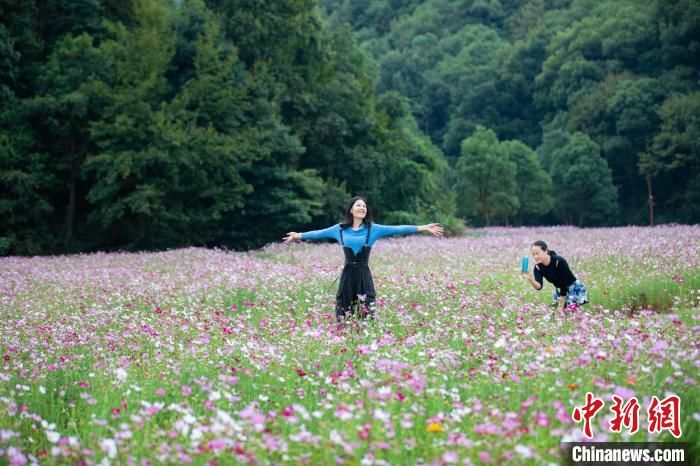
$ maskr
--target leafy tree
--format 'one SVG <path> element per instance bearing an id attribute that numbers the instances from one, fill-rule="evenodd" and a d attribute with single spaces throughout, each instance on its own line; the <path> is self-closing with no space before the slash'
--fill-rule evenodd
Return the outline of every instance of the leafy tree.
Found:
<path id="1" fill-rule="evenodd" d="M 666 173 L 672 177 L 670 182 L 683 188 L 676 191 L 665 201 L 665 207 L 678 210 L 682 219 L 689 222 L 698 222 L 700 218 L 697 207 L 700 200 L 700 92 L 696 91 L 689 94 L 672 96 L 667 99 L 660 108 L 661 130 L 654 138 L 649 151 L 640 158 L 640 172 L 650 177 L 657 177 Z"/>
<path id="2" fill-rule="evenodd" d="M 51 169 L 54 177 L 61 182 L 55 185 L 51 197 L 57 217 L 52 222 L 61 227 L 56 229 L 63 247 L 67 250 L 74 247 L 74 232 L 80 213 L 87 210 L 84 201 L 88 188 L 79 174 L 87 156 L 93 148 L 90 139 L 90 124 L 98 118 L 101 106 L 93 91 L 92 83 L 96 80 L 105 79 L 108 66 L 93 44 L 93 38 L 85 33 L 77 37 L 67 36 L 59 42 L 49 58 L 39 82 L 39 96 L 25 100 L 23 105 L 32 122 L 37 149 L 47 154 L 51 161 Z"/>
<path id="3" fill-rule="evenodd" d="M 373 82 L 366 77 L 372 73 L 367 62 L 367 57 L 357 47 L 353 38 L 348 30 L 340 30 L 324 38 L 323 42 L 327 48 L 329 58 L 325 65 L 324 79 L 318 82 L 318 88 L 309 97 L 309 102 L 304 111 L 304 119 L 295 119 L 294 124 L 295 131 L 305 149 L 300 159 L 300 167 L 314 169 L 326 182 L 326 189 L 332 196 L 333 202 L 324 202 L 324 213 L 317 218 L 320 223 L 330 218 L 336 220 L 350 195 L 361 193 L 369 199 L 378 199 L 382 197 L 381 189 L 384 182 L 388 155 L 380 149 L 386 136 L 376 115 Z"/>
<path id="4" fill-rule="evenodd" d="M 555 151 L 552 155 L 551 176 L 553 189 L 558 193 L 555 199 L 555 210 L 562 220 L 569 224 L 575 223 L 580 226 L 601 224 L 612 221 L 612 217 L 617 213 L 617 190 L 612 182 L 611 172 L 605 161 L 600 154 L 600 148 L 596 143 L 583 133 L 574 133 L 566 145 Z"/>
<path id="5" fill-rule="evenodd" d="M 504 148 L 499 142 L 495 132 L 478 125 L 475 132 L 462 143 L 461 154 L 457 162 L 455 169 L 458 180 L 455 186 L 457 195 L 458 213 L 464 216 L 468 216 L 478 213 L 481 217 L 485 225 L 490 225 L 496 215 L 500 214 L 501 218 L 507 219 L 508 215 L 515 213 L 519 207 L 519 201 L 515 194 L 516 189 L 515 182 L 517 169 L 516 164 L 509 159 Z"/>
<path id="6" fill-rule="evenodd" d="M 50 165 L 47 154 L 35 150 L 31 125 L 22 108 L 22 99 L 31 93 L 39 72 L 39 61 L 42 44 L 33 27 L 36 10 L 33 2 L 7 0 L 0 3 L 0 214 L 3 220 L 0 224 L 0 255 L 11 254 L 38 254 L 46 250 L 52 243 L 52 228 L 46 218 L 53 213 L 50 192 L 57 182 L 48 169 Z"/>
<path id="7" fill-rule="evenodd" d="M 378 106 L 381 120 L 386 121 L 388 138 L 381 150 L 388 157 L 385 181 L 382 186 L 380 208 L 384 207 L 385 213 L 384 221 L 394 223 L 422 223 L 438 221 L 444 225 L 450 233 L 459 233 L 463 226 L 453 215 L 455 210 L 454 199 L 447 184 L 447 164 L 438 148 L 431 143 L 427 136 L 421 135 L 411 114 L 406 100 L 394 93 L 387 93 L 381 97 Z"/>
<path id="8" fill-rule="evenodd" d="M 560 114 L 557 118 L 553 119 L 549 124 L 544 127 L 544 132 L 541 145 L 537 147 L 536 151 L 543 167 L 550 174 L 553 163 L 553 154 L 560 149 L 569 143 L 571 139 L 571 134 L 566 131 L 563 127 L 562 119 L 563 121 L 569 116 L 566 114 Z"/>
<path id="9" fill-rule="evenodd" d="M 243 174 L 253 190 L 245 197 L 245 207 L 224 217 L 221 238 L 226 244 L 236 247 L 251 247 L 278 240 L 282 232 L 312 224 L 322 218 L 328 218 L 332 209 L 337 217 L 339 198 L 345 199 L 345 180 L 334 176 L 338 165 L 351 163 L 353 171 L 368 178 L 378 174 L 371 171 L 373 164 L 361 165 L 379 154 L 370 146 L 357 145 L 354 138 L 332 147 L 329 143 L 335 138 L 334 125 L 346 129 L 343 112 L 350 109 L 342 104 L 356 101 L 362 94 L 351 94 L 355 89 L 344 89 L 330 59 L 332 52 L 322 36 L 322 25 L 312 2 L 291 0 L 264 5 L 256 1 L 222 0 L 206 2 L 213 11 L 223 16 L 225 37 L 238 47 L 241 63 L 249 75 L 255 111 L 245 120 L 258 127 L 258 154 L 254 165 Z M 369 109 L 361 104 L 348 113 L 354 118 L 354 111 L 364 116 Z M 328 164 L 322 163 L 326 148 L 332 149 L 328 155 L 340 154 L 326 159 Z M 363 176 L 352 176 L 352 172 L 347 175 L 347 180 L 362 181 Z M 337 114 L 327 114 L 327 107 L 338 106 Z M 358 81 L 359 89 L 368 89 L 368 83 Z M 366 126 L 362 118 L 358 118 L 358 124 Z M 323 178 L 319 173 L 321 166 L 325 170 Z M 321 98 L 327 91 L 329 99 Z M 319 123 L 325 127 L 314 127 Z"/>
<path id="10" fill-rule="evenodd" d="M 697 58 L 700 48 L 700 5 L 697 1 L 689 0 L 654 0 L 652 14 L 657 21 L 661 43 L 660 52 L 663 61 L 668 68 L 685 65 L 697 69 Z"/>
<path id="11" fill-rule="evenodd" d="M 450 100 L 453 104 L 450 113 L 450 123 L 454 120 L 465 123 L 459 124 L 449 124 L 442 146 L 447 156 L 456 156 L 461 142 L 474 128 L 477 124 L 490 125 L 494 122 L 497 111 L 495 107 L 499 99 L 497 85 L 500 59 L 507 53 L 508 45 L 493 29 L 479 25 L 468 25 L 452 38 L 458 44 L 466 44 L 455 55 L 446 57 L 437 67 L 437 76 L 440 81 L 452 83 L 450 87 Z M 468 132 L 463 132 L 466 128 Z"/>
<path id="12" fill-rule="evenodd" d="M 170 185 L 171 197 L 175 196 L 189 232 L 182 232 L 180 242 L 186 239 L 197 244 L 207 244 L 223 236 L 221 221 L 228 213 L 242 209 L 246 202 L 246 197 L 253 189 L 247 177 L 254 162 L 264 157 L 270 144 L 264 141 L 271 136 L 264 129 L 265 122 L 250 124 L 266 115 L 265 103 L 254 97 L 254 88 L 249 75 L 239 64 L 236 50 L 225 46 L 219 25 L 210 15 L 203 30 L 194 40 L 193 70 L 177 97 L 166 107 L 171 123 L 170 157 L 179 161 L 177 182 Z"/>
<path id="13" fill-rule="evenodd" d="M 37 6 L 36 17 L 38 33 L 43 40 L 46 52 L 50 52 L 56 43 L 60 41 L 66 36 L 76 36 L 86 33 L 92 35 L 99 34 L 102 30 L 101 22 L 105 19 L 102 0 L 52 0 L 45 2 L 35 2 Z"/>
<path id="14" fill-rule="evenodd" d="M 269 73 L 276 88 L 280 100 L 281 112 L 285 120 L 299 115 L 317 84 L 324 81 L 323 77 L 325 57 L 321 38 L 322 24 L 313 0 L 282 0 L 265 3 L 254 0 L 207 0 L 206 4 L 211 10 L 225 18 L 223 23 L 225 36 L 237 46 L 240 59 L 252 73 L 264 72 Z"/>
<path id="15" fill-rule="evenodd" d="M 19 71 L 18 67 L 19 57 L 19 53 L 15 50 L 14 41 L 9 32 L 4 25 L 0 25 L 0 103 L 3 109 L 12 104 L 16 97 L 14 90 Z"/>
<path id="16" fill-rule="evenodd" d="M 17 98 L 22 98 L 32 94 L 36 79 L 41 73 L 40 69 L 43 56 L 43 42 L 36 28 L 37 7 L 34 2 L 29 2 L 22 0 L 4 0 L 0 5 L 0 56 L 7 67 L 0 72 L 0 76 L 4 76 L 2 84 L 7 85 L 10 78 L 12 85 L 12 92 Z"/>
<path id="17" fill-rule="evenodd" d="M 525 39 L 531 31 L 535 30 L 541 23 L 546 11 L 544 0 L 531 0 L 524 3 L 519 7 L 517 12 L 506 19 L 504 28 L 511 40 Z"/>
<path id="18" fill-rule="evenodd" d="M 0 131 L 0 214 L 4 220 L 0 224 L 0 255 L 13 254 L 39 254 L 51 247 L 52 233 L 50 226 L 44 219 L 54 211 L 48 195 L 49 188 L 56 183 L 48 168 L 49 163 L 45 154 L 30 152 L 31 134 L 21 125 L 5 124 L 11 131 Z"/>
<path id="19" fill-rule="evenodd" d="M 697 33 L 697 2 L 646 0 L 600 1 L 588 0 L 530 0 L 511 2 L 452 2 L 429 0 L 416 6 L 413 2 L 391 2 L 397 9 L 375 22 L 369 13 L 389 6 L 387 2 L 365 2 L 360 8 L 345 0 L 326 0 L 322 3 L 329 11 L 335 25 L 348 21 L 367 50 L 371 51 L 380 66 L 379 90 L 383 92 L 393 90 L 409 98 L 410 108 L 421 129 L 451 158 L 458 156 L 462 140 L 479 124 L 493 129 L 501 140 L 522 140 L 531 147 L 540 146 L 552 123 L 564 132 L 584 132 L 596 142 L 611 170 L 625 221 L 639 222 L 646 198 L 645 179 L 635 171 L 640 155 L 646 152 L 661 123 L 656 113 L 663 100 L 674 94 L 686 94 L 697 89 Z M 682 196 L 683 187 L 670 185 L 670 171 L 656 177 L 661 196 Z M 549 167 L 550 149 L 542 153 L 544 166 Z M 477 53 L 483 46 L 489 53 Z M 481 60 L 482 55 L 493 61 Z"/>
<path id="20" fill-rule="evenodd" d="M 542 167 L 537 153 L 520 141 L 506 141 L 500 144 L 504 149 L 507 156 L 516 166 L 515 183 L 515 193 L 517 197 L 519 207 L 516 214 L 518 224 L 523 224 L 526 217 L 537 218 L 546 214 L 553 208 L 554 201 L 550 176 Z"/>
<path id="21" fill-rule="evenodd" d="M 91 139 L 96 146 L 95 151 L 88 156 L 82 170 L 92 185 L 86 197 L 94 207 L 88 219 L 101 227 L 107 244 L 118 244 L 136 248 L 161 247 L 172 244 L 173 237 L 187 228 L 183 212 L 169 202 L 178 202 L 169 195 L 172 183 L 177 182 L 178 160 L 170 156 L 170 149 L 177 141 L 169 116 L 161 107 L 168 92 L 165 73 L 173 54 L 175 39 L 168 10 L 156 0 L 140 2 L 136 10 L 138 25 L 131 30 L 120 23 L 107 24 L 112 37 L 99 45 L 99 53 L 108 66 L 110 76 L 93 84 L 95 96 L 105 103 L 100 119 L 91 125 Z"/>
<path id="22" fill-rule="evenodd" d="M 581 131 L 586 133 L 601 146 L 601 153 L 612 170 L 614 184 L 625 194 L 620 196 L 621 205 L 628 217 L 635 214 L 643 205 L 646 194 L 646 182 L 637 172 L 637 163 L 641 153 L 646 150 L 659 124 L 657 110 L 663 99 L 664 85 L 656 79 L 637 77 L 626 73 L 621 75 L 610 75 L 595 91 L 579 101 L 572 111 L 567 127 L 568 131 Z"/>

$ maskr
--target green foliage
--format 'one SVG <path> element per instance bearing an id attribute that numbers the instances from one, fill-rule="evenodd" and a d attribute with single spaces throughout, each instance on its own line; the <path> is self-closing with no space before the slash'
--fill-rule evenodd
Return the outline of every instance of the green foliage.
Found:
<path id="1" fill-rule="evenodd" d="M 518 199 L 518 209 L 516 215 L 518 224 L 523 224 L 526 218 L 535 219 L 548 213 L 553 207 L 554 201 L 550 176 L 542 167 L 536 152 L 520 141 L 505 141 L 500 145 L 505 149 L 508 159 L 516 164 L 515 185 L 515 193 Z"/>
<path id="2" fill-rule="evenodd" d="M 182 200 L 170 194 L 170 188 L 182 183 L 179 172 L 182 161 L 170 156 L 171 149 L 179 143 L 180 136 L 163 103 L 168 90 L 165 72 L 174 51 L 175 38 L 170 26 L 170 18 L 166 9 L 155 2 L 141 2 L 137 9 L 138 25 L 131 30 L 118 22 L 107 25 L 112 36 L 99 45 L 99 50 L 108 64 L 109 77 L 94 84 L 96 97 L 105 103 L 100 120 L 91 125 L 91 138 L 98 148 L 87 157 L 82 171 L 92 182 L 86 199 L 95 207 L 88 220 L 98 226 L 109 238 L 127 238 L 126 247 L 160 247 L 172 241 L 173 236 L 187 228 Z"/>
<path id="3" fill-rule="evenodd" d="M 56 0 L 48 2 L 0 1 L 0 184 L 0 254 L 33 254 L 106 249 L 166 248 L 194 244 L 247 248 L 278 240 L 285 231 L 318 228 L 336 221 L 349 195 L 367 196 L 378 221 L 386 223 L 441 222 L 457 233 L 465 220 L 479 224 L 538 224 L 562 221 L 581 224 L 646 223 L 648 190 L 654 192 L 656 222 L 697 222 L 700 193 L 696 150 L 699 7 L 698 1 L 492 0 L 320 0 L 286 0 L 264 3 L 252 0 Z M 596 203 L 575 202 L 573 193 L 582 193 Z M 497 178 L 486 167 L 501 169 Z"/>
<path id="4" fill-rule="evenodd" d="M 532 148 L 540 146 L 552 123 L 566 132 L 584 132 L 600 146 L 601 153 L 611 169 L 614 184 L 618 191 L 623 222 L 645 221 L 638 213 L 646 208 L 646 179 L 635 169 L 660 129 L 659 107 L 669 96 L 697 91 L 697 83 L 700 19 L 700 4 L 696 1 L 625 0 L 619 1 L 570 0 L 530 0 L 511 2 L 444 1 L 404 2 L 325 0 L 320 4 L 328 10 L 332 25 L 350 24 L 365 48 L 372 53 L 380 68 L 379 90 L 394 90 L 409 98 L 410 108 L 419 125 L 451 160 L 459 155 L 461 141 L 480 124 L 494 130 L 501 140 L 520 140 Z M 655 189 L 666 218 L 680 220 L 680 204 L 686 195 L 687 180 L 677 183 L 671 171 L 657 177 Z M 541 162 L 548 167 L 547 150 Z"/>
<path id="5" fill-rule="evenodd" d="M 623 210 L 629 212 L 639 209 L 639 200 L 646 197 L 646 185 L 637 172 L 637 165 L 640 155 L 648 146 L 659 123 L 657 109 L 663 99 L 664 86 L 660 80 L 639 77 L 626 73 L 621 75 L 611 75 L 593 92 L 582 99 L 572 108 L 567 126 L 568 131 L 585 132 L 601 146 L 601 153 L 612 170 L 614 180 L 619 191 L 627 195 L 621 200 Z"/>
<path id="6" fill-rule="evenodd" d="M 665 169 L 669 170 L 681 168 L 689 170 L 697 169 L 700 158 L 700 92 L 695 91 L 689 94 L 672 96 L 664 102 L 659 111 L 661 122 L 661 132 L 654 137 L 652 152 L 656 155 L 659 162 Z"/>
<path id="7" fill-rule="evenodd" d="M 13 89 L 18 73 L 18 68 L 19 54 L 14 47 L 14 42 L 4 25 L 0 25 L 0 103 L 4 108 L 11 103 L 15 96 Z"/>
<path id="8" fill-rule="evenodd" d="M 331 218 L 336 221 L 349 197 L 353 195 L 364 195 L 374 205 L 383 197 L 381 190 L 388 156 L 379 149 L 385 136 L 376 114 L 372 81 L 367 78 L 372 72 L 365 56 L 357 47 L 349 30 L 340 30 L 323 39 L 325 51 L 328 57 L 322 79 L 318 82 L 316 92 L 303 107 L 303 111 L 291 121 L 305 149 L 300 161 L 300 166 L 314 170 L 325 180 L 330 192 L 342 184 L 346 194 L 341 202 L 326 205 L 327 210 L 320 215 L 318 220 Z"/>
<path id="9" fill-rule="evenodd" d="M 15 134 L 0 133 L 0 214 L 3 220 L 0 224 L 0 254 L 38 254 L 51 246 L 51 231 L 44 217 L 53 211 L 47 195 L 47 188 L 56 181 L 47 174 L 47 159 L 46 154 L 25 152 L 29 135 L 20 128 Z"/>
<path id="10" fill-rule="evenodd" d="M 555 210 L 560 218 L 568 224 L 576 224 L 580 226 L 610 223 L 618 210 L 617 203 L 617 191 L 612 182 L 611 172 L 606 162 L 600 155 L 600 148 L 596 143 L 583 133 L 574 133 L 566 144 L 553 152 L 550 172 L 553 189 L 558 193 L 555 202 Z"/>
<path id="11" fill-rule="evenodd" d="M 551 172 L 553 161 L 553 154 L 562 147 L 569 143 L 571 136 L 567 131 L 561 128 L 560 120 L 567 117 L 561 114 L 561 118 L 556 119 L 544 128 L 544 132 L 541 145 L 536 149 L 543 167 L 547 172 Z"/>
<path id="12" fill-rule="evenodd" d="M 485 225 L 490 225 L 492 221 L 499 217 L 507 220 L 509 216 L 517 212 L 520 206 L 516 193 L 516 186 L 515 181 L 517 170 L 516 164 L 509 159 L 506 149 L 499 142 L 495 132 L 478 125 L 473 135 L 463 141 L 460 155 L 455 168 L 458 178 L 455 188 L 457 193 L 458 213 L 464 216 L 479 214 Z"/>
<path id="13" fill-rule="evenodd" d="M 39 31 L 48 49 L 52 48 L 54 44 L 62 39 L 67 35 L 77 36 L 83 33 L 94 35 L 101 31 L 101 23 L 104 18 L 103 3 L 99 0 L 54 0 L 46 2 L 37 2 L 37 18 L 40 23 Z"/>
<path id="14" fill-rule="evenodd" d="M 439 150 L 427 137 L 420 134 L 416 122 L 410 112 L 406 99 L 394 93 L 386 93 L 380 100 L 378 106 L 381 120 L 385 121 L 388 129 L 386 141 L 382 152 L 387 155 L 386 174 L 382 187 L 379 207 L 385 212 L 384 223 L 417 224 L 433 222 L 439 222 L 445 225 L 450 233 L 458 233 L 461 229 L 461 223 L 452 215 L 455 210 L 454 198 L 449 189 L 447 174 L 448 166 Z"/>
<path id="15" fill-rule="evenodd" d="M 478 125 L 473 135 L 462 142 L 462 153 L 456 164 L 454 182 L 456 192 L 458 197 L 459 213 L 464 216 L 473 218 L 478 213 L 484 224 L 488 225 L 495 220 L 503 221 L 507 226 L 512 218 L 517 224 L 534 223 L 534 219 L 546 214 L 553 208 L 553 202 L 550 175 L 543 169 L 538 154 L 520 141 L 511 141 L 499 142 L 495 132 Z"/>
<path id="16" fill-rule="evenodd" d="M 659 117 L 661 121 L 661 130 L 654 138 L 649 151 L 640 158 L 640 169 L 642 173 L 650 176 L 671 175 L 674 182 L 685 188 L 679 194 L 679 198 L 674 200 L 681 218 L 688 222 L 700 222 L 700 213 L 697 207 L 700 200 L 700 92 L 696 91 L 685 95 L 675 95 L 668 98 L 659 109 Z"/>
<path id="17" fill-rule="evenodd" d="M 39 82 L 39 95 L 23 102 L 24 110 L 32 122 L 36 147 L 51 159 L 50 170 L 55 179 L 65 181 L 64 185 L 56 184 L 51 196 L 56 214 L 52 220 L 57 232 L 57 239 L 67 251 L 75 248 L 74 227 L 81 222 L 76 217 L 85 210 L 85 198 L 87 187 L 80 176 L 81 168 L 93 146 L 90 139 L 90 125 L 99 118 L 101 102 L 94 92 L 94 82 L 106 78 L 109 68 L 108 64 L 93 45 L 93 39 L 87 33 L 76 37 L 67 36 L 58 43 L 49 57 Z"/>
<path id="18" fill-rule="evenodd" d="M 657 20 L 662 48 L 661 55 L 669 68 L 680 65 L 686 65 L 697 67 L 697 57 L 700 49 L 700 3 L 694 0 L 653 0 L 653 15 Z"/>
<path id="19" fill-rule="evenodd" d="M 497 112 L 496 107 L 499 97 L 499 90 L 497 86 L 497 79 L 499 72 L 499 64 L 508 50 L 509 45 L 494 29 L 479 25 L 467 25 L 450 39 L 444 41 L 449 49 L 457 51 L 454 55 L 448 55 L 436 68 L 438 82 L 451 83 L 449 92 L 452 111 L 449 117 L 450 122 L 464 120 L 463 124 L 449 124 L 445 136 L 443 146 L 447 155 L 452 156 L 457 155 L 460 143 L 469 134 L 477 124 L 488 125 L 494 119 L 490 117 Z M 468 128 L 469 132 L 462 132 Z"/>

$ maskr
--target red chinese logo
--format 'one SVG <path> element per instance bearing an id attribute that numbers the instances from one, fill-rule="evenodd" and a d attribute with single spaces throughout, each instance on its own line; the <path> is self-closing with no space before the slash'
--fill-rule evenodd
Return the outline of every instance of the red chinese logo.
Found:
<path id="1" fill-rule="evenodd" d="M 639 412 L 640 406 L 635 396 L 623 404 L 623 399 L 616 395 L 613 395 L 614 406 L 610 407 L 615 415 L 614 419 L 609 423 L 611 432 L 621 432 L 622 427 L 627 428 L 632 435 L 639 430 Z"/>
<path id="2" fill-rule="evenodd" d="M 680 398 L 676 395 L 671 395 L 661 401 L 657 396 L 652 396 L 648 411 L 648 433 L 660 433 L 665 430 L 669 432 L 676 438 L 680 438 L 682 434 L 680 423 Z M 633 397 L 626 402 L 616 394 L 612 396 L 614 404 L 610 409 L 614 414 L 614 418 L 609 423 L 610 431 L 620 433 L 623 427 L 633 434 L 639 430 L 639 417 L 640 405 L 636 397 Z M 591 420 L 604 405 L 603 400 L 595 397 L 587 391 L 585 406 L 575 407 L 572 414 L 572 419 L 577 423 L 584 421 L 584 433 L 586 437 L 592 438 Z"/>
<path id="3" fill-rule="evenodd" d="M 586 393 L 586 403 L 582 408 L 576 407 L 574 410 L 572 416 L 573 420 L 577 423 L 584 419 L 584 433 L 588 438 L 592 438 L 592 432 L 590 422 L 595 415 L 604 405 L 603 400 L 596 398 L 589 392 Z"/>
<path id="4" fill-rule="evenodd" d="M 680 398 L 676 395 L 671 395 L 661 401 L 655 396 L 653 396 L 648 410 L 649 422 L 648 433 L 658 433 L 664 430 L 668 430 L 675 438 L 680 438 L 682 433 L 680 425 Z"/>

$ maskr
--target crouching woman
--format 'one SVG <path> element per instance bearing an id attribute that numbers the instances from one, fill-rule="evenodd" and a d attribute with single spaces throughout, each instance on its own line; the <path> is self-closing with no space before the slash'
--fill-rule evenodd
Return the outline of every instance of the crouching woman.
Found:
<path id="1" fill-rule="evenodd" d="M 524 278 L 537 290 L 541 290 L 543 286 L 543 278 L 554 285 L 553 300 L 557 306 L 557 310 L 562 310 L 565 306 L 576 308 L 589 302 L 585 285 L 575 277 L 570 268 L 568 262 L 554 251 L 549 249 L 544 241 L 538 240 L 532 244 L 531 251 L 535 264 L 532 275 L 528 272 L 522 272 Z"/>

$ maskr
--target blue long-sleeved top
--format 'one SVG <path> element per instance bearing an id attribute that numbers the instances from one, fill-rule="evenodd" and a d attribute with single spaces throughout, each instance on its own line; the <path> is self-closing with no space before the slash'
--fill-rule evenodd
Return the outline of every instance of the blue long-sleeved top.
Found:
<path id="1" fill-rule="evenodd" d="M 416 233 L 418 227 L 414 225 L 389 226 L 372 223 L 370 233 L 369 240 L 367 244 L 371 247 L 380 238 L 396 235 Z M 365 243 L 367 236 L 367 228 L 363 223 L 358 230 L 354 230 L 350 227 L 343 228 L 343 246 L 349 247 L 357 255 Z M 337 224 L 325 229 L 306 232 L 301 234 L 301 240 L 334 239 L 340 243 L 340 226 Z"/>

